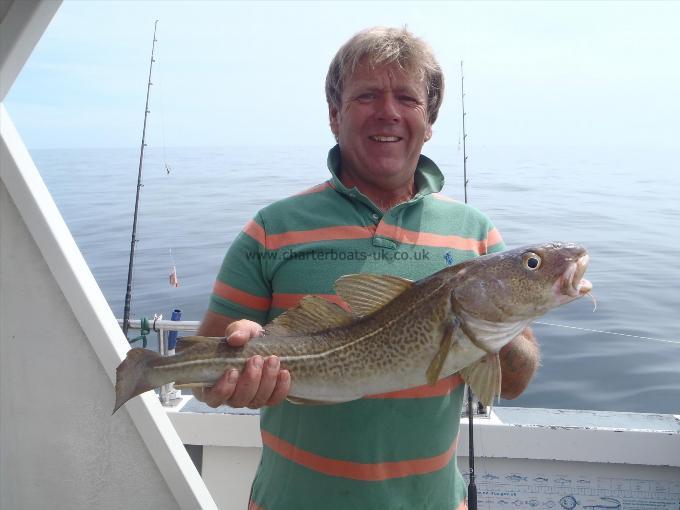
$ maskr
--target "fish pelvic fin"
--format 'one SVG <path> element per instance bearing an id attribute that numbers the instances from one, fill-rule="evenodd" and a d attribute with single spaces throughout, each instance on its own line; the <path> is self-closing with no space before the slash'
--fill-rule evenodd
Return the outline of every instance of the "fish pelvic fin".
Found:
<path id="1" fill-rule="evenodd" d="M 266 334 L 285 336 L 309 334 L 340 326 L 346 325 L 352 322 L 352 318 L 350 314 L 338 305 L 320 297 L 310 295 L 303 298 L 296 307 L 284 312 L 265 327 Z"/>
<path id="2" fill-rule="evenodd" d="M 116 393 L 116 400 L 112 415 L 116 412 L 125 402 L 138 395 L 155 387 L 156 386 L 148 381 L 148 372 L 147 368 L 152 361 L 160 357 L 158 353 L 142 348 L 135 348 L 128 351 L 126 358 L 117 368 L 115 389 Z"/>
<path id="3" fill-rule="evenodd" d="M 364 273 L 343 276 L 336 280 L 335 285 L 336 292 L 350 307 L 354 318 L 364 317 L 380 309 L 399 295 L 412 287 L 413 281 L 406 279 L 388 275 L 368 274 Z"/>
<path id="4" fill-rule="evenodd" d="M 435 355 L 428 368 L 426 373 L 427 381 L 430 386 L 434 386 L 440 377 L 444 364 L 453 344 L 455 333 L 460 325 L 460 322 L 457 318 L 454 322 L 447 324 L 440 345 L 439 349 Z"/>
<path id="5" fill-rule="evenodd" d="M 494 353 L 486 355 L 474 363 L 466 367 L 459 372 L 462 377 L 482 403 L 483 405 L 487 406 L 492 404 L 495 397 L 500 396 L 501 388 L 501 372 L 500 359 L 498 353 Z"/>
<path id="6" fill-rule="evenodd" d="M 328 405 L 337 404 L 359 399 L 361 397 L 340 397 L 336 400 L 317 400 L 299 397 L 291 396 L 290 395 L 285 398 L 289 402 L 296 405 L 316 406 L 323 405 Z"/>

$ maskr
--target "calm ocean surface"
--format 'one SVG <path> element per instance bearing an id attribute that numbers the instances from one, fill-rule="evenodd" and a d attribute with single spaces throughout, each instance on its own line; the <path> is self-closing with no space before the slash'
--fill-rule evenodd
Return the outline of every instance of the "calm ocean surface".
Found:
<path id="1" fill-rule="evenodd" d="M 593 282 L 598 304 L 596 313 L 587 298 L 559 309 L 540 319 L 544 322 L 675 341 L 663 342 L 538 324 L 534 327 L 543 348 L 543 366 L 523 397 L 504 405 L 648 412 L 680 413 L 680 180 L 680 151 L 528 149 L 472 148 L 469 164 L 469 202 L 489 214 L 510 247 L 552 240 L 582 242 L 590 250 L 591 264 L 587 277 Z M 227 148 L 146 150 L 132 301 L 133 318 L 160 313 L 168 319 L 173 308 L 181 308 L 184 320 L 200 320 L 205 310 L 212 283 L 228 245 L 242 227 L 260 207 L 327 179 L 325 164 L 327 147 L 259 148 Z M 138 161 L 138 149 L 86 149 L 82 150 L 33 150 L 33 157 L 115 315 L 122 318 Z M 462 200 L 462 162 L 456 148 L 426 147 L 425 153 L 437 162 L 447 178 L 445 194 Z M 170 287 L 168 280 L 173 257 L 181 284 L 179 288 Z M 164 169 L 164 161 L 170 165 L 170 175 Z"/>

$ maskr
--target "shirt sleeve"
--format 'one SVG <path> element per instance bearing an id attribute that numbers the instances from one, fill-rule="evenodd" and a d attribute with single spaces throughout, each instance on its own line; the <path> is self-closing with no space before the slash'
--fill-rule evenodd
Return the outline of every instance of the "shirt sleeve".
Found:
<path id="1" fill-rule="evenodd" d="M 480 242 L 478 255 L 482 255 L 504 251 L 506 246 L 501 235 L 488 216 L 476 208 L 467 205 L 465 220 L 466 227 L 471 232 L 475 232 L 478 239 Z"/>
<path id="2" fill-rule="evenodd" d="M 266 322 L 272 299 L 271 282 L 265 273 L 266 241 L 266 236 L 261 215 L 260 213 L 248 223 L 235 239 L 227 251 L 216 279 L 210 299 L 209 308 L 213 312 L 236 319 L 248 319 L 262 324 Z"/>
<path id="3" fill-rule="evenodd" d="M 486 253 L 495 253 L 500 252 L 506 250 L 506 246 L 501 235 L 494 225 L 493 225 L 489 219 L 489 224 L 487 232 L 486 241 Z"/>

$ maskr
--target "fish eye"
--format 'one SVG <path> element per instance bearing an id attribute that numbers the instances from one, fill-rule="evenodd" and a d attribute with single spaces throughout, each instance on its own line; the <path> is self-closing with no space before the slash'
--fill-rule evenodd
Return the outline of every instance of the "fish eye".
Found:
<path id="1" fill-rule="evenodd" d="M 540 256 L 532 252 L 528 252 L 523 255 L 523 263 L 524 267 L 532 271 L 537 269 L 541 267 L 542 260 Z"/>

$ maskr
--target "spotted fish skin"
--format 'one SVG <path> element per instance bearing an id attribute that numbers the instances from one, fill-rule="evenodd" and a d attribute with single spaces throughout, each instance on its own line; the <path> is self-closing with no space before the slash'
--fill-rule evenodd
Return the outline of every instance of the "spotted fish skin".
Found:
<path id="1" fill-rule="evenodd" d="M 493 399 L 500 389 L 499 350 L 516 336 L 533 320 L 551 309 L 587 294 L 593 286 L 582 278 L 588 263 L 587 251 L 576 244 L 547 243 L 479 257 L 445 269 L 416 282 L 390 276 L 362 274 L 341 277 L 336 283 L 336 291 L 348 305 L 352 313 L 318 297 L 306 296 L 297 307 L 286 312 L 265 327 L 265 334 L 240 347 L 229 346 L 224 338 L 186 337 L 183 341 L 193 346 L 174 356 L 164 357 L 145 349 L 132 349 L 117 370 L 115 412 L 123 403 L 142 392 L 172 381 L 179 385 L 211 385 L 228 369 L 242 370 L 247 360 L 254 355 L 279 357 L 282 368 L 291 371 L 290 400 L 299 403 L 339 403 L 375 394 L 416 387 L 459 372 L 483 400 Z"/>

